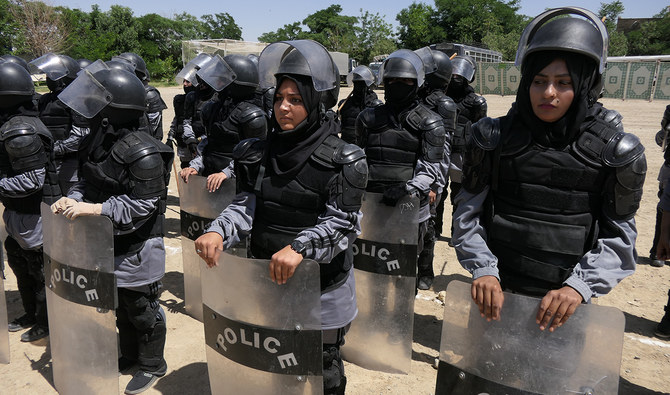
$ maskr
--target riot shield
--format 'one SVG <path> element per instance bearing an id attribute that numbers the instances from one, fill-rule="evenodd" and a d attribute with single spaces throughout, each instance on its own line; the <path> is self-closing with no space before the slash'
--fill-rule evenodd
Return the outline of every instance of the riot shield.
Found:
<path id="1" fill-rule="evenodd" d="M 208 370 L 212 393 L 294 394 L 323 394 L 320 286 L 320 266 L 312 260 L 303 260 L 287 283 L 283 285 L 274 284 L 269 277 L 269 260 L 247 259 L 223 252 L 216 267 L 208 269 L 202 280 L 205 339 Z"/>
<path id="2" fill-rule="evenodd" d="M 6 364 L 10 364 L 10 353 L 8 327 L 8 316 L 5 292 L 4 289 L 4 272 L 6 269 L 4 263 L 4 242 L 7 235 L 5 230 L 5 226 L 3 218 L 4 206 L 0 205 L 0 284 L 0 363 Z"/>
<path id="3" fill-rule="evenodd" d="M 235 196 L 236 188 L 234 180 L 225 180 L 217 191 L 211 193 L 206 190 L 207 177 L 192 175 L 185 184 L 179 176 L 181 234 L 182 238 L 182 252 L 184 283 L 184 291 L 185 309 L 188 314 L 202 322 L 202 298 L 200 272 L 207 267 L 204 261 L 196 254 L 194 241 L 203 234 L 206 228 L 232 201 Z M 234 254 L 246 257 L 246 242 L 239 245 L 229 251 Z"/>
<path id="4" fill-rule="evenodd" d="M 111 219 L 101 216 L 86 216 L 71 220 L 51 212 L 49 205 L 42 203 L 41 210 L 43 225 L 44 255 L 44 267 L 54 384 L 60 394 L 103 393 L 118 394 L 118 353 L 115 310 L 118 305 L 114 264 L 113 233 Z"/>
<path id="5" fill-rule="evenodd" d="M 623 313 L 616 308 L 592 305 L 581 305 L 565 324 L 551 333 L 547 330 L 540 331 L 535 319 L 540 299 L 510 293 L 506 293 L 500 321 L 488 322 L 481 317 L 477 306 L 471 299 L 470 284 L 453 280 L 447 287 L 436 389 L 435 394 L 563 394 L 576 393 L 617 394 L 625 322 Z"/>
<path id="6" fill-rule="evenodd" d="M 415 298 L 419 200 L 415 197 L 404 197 L 394 208 L 381 203 L 382 194 L 366 192 L 363 198 L 361 210 L 363 214 L 361 234 L 354 244 L 354 262 L 357 298 L 359 313 L 346 337 L 346 341 L 342 349 L 342 354 L 345 359 L 367 369 L 396 373 L 408 373 L 410 368 L 413 336 L 414 302 Z"/>

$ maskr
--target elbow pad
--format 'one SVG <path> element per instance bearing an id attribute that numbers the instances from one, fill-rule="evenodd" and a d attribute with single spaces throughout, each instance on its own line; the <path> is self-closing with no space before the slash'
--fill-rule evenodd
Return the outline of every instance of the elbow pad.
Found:
<path id="1" fill-rule="evenodd" d="M 493 168 L 493 151 L 500 145 L 501 135 L 500 123 L 498 119 L 483 118 L 473 125 L 466 124 L 466 128 L 472 128 L 466 146 L 463 162 L 463 178 L 462 185 L 468 192 L 475 193 L 481 192 L 485 186 L 490 185 Z"/>
<path id="2" fill-rule="evenodd" d="M 334 153 L 333 158 L 334 163 L 341 166 L 341 171 L 337 181 L 336 189 L 337 201 L 338 206 L 345 211 L 358 211 L 361 206 L 361 199 L 367 185 L 368 173 L 368 169 L 365 155 L 363 150 L 354 144 L 343 144 L 338 147 Z"/>

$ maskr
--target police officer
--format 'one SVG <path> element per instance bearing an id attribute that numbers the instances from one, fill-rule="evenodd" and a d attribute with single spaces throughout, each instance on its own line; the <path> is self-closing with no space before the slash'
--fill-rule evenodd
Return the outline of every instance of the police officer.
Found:
<path id="1" fill-rule="evenodd" d="M 442 177 L 446 135 L 441 116 L 435 113 L 421 103 L 418 95 L 419 87 L 423 85 L 425 73 L 422 60 L 417 54 L 409 50 L 401 49 L 391 54 L 383 63 L 380 74 L 384 83 L 385 105 L 363 110 L 358 117 L 356 123 L 356 134 L 359 138 L 358 143 L 365 150 L 370 171 L 367 191 L 383 193 L 383 203 L 394 206 L 402 196 L 414 194 L 420 196 L 418 251 L 422 251 L 430 214 L 429 204 L 431 189 L 434 185 L 439 184 Z M 429 268 L 424 268 L 421 274 L 428 277 L 432 271 L 432 263 Z"/>
<path id="2" fill-rule="evenodd" d="M 418 289 L 425 290 L 430 288 L 434 279 L 433 262 L 436 237 L 435 223 L 437 214 L 436 208 L 440 202 L 445 202 L 441 197 L 447 193 L 444 189 L 447 183 L 450 164 L 451 146 L 451 140 L 454 133 L 457 114 L 457 107 L 454 101 L 445 94 L 452 75 L 452 66 L 449 57 L 443 52 L 425 47 L 415 51 L 421 58 L 424 64 L 425 80 L 419 91 L 419 97 L 424 105 L 441 116 L 445 131 L 444 159 L 440 164 L 440 179 L 435 181 L 429 193 L 429 200 L 431 217 L 428 222 L 426 234 L 424 238 L 424 249 L 420 251 L 417 264 L 418 272 L 417 281 Z"/>
<path id="3" fill-rule="evenodd" d="M 112 60 L 122 59 L 133 65 L 136 76 L 141 80 L 145 88 L 146 94 L 146 116 L 148 123 L 146 126 L 150 134 L 161 142 L 163 138 L 162 111 L 167 107 L 161 96 L 159 91 L 154 87 L 149 85 L 150 75 L 145 62 L 138 54 L 130 52 L 126 52 L 112 58 Z"/>
<path id="4" fill-rule="evenodd" d="M 351 246 L 360 231 L 360 201 L 367 178 L 367 168 L 363 151 L 354 145 L 348 144 L 338 138 L 339 124 L 326 115 L 326 111 L 335 105 L 339 89 L 339 77 L 336 66 L 323 46 L 313 41 L 299 40 L 272 44 L 261 55 L 261 64 L 266 53 L 279 63 L 278 69 L 274 66 L 277 87 L 274 107 L 273 130 L 266 141 L 255 139 L 242 141 L 236 148 L 235 168 L 241 192 L 196 242 L 196 249 L 209 266 L 215 265 L 221 250 L 228 248 L 251 232 L 251 252 L 255 258 L 271 259 L 269 270 L 272 280 L 280 285 L 286 283 L 304 258 L 315 259 L 321 267 L 323 350 L 324 393 L 329 394 L 344 394 L 346 381 L 339 349 L 347 328 L 357 313 L 352 265 L 353 257 Z M 291 52 L 274 51 L 273 45 L 294 48 Z"/>
<path id="5" fill-rule="evenodd" d="M 269 120 L 272 118 L 272 113 L 273 109 L 275 86 L 263 87 L 259 84 L 258 88 L 256 90 L 254 95 L 254 99 L 253 103 L 264 111 L 267 115 Z M 248 54 L 247 58 L 253 62 L 258 69 L 259 64 L 258 61 L 258 56 L 254 54 Z"/>
<path id="6" fill-rule="evenodd" d="M 338 113 L 341 124 L 341 138 L 348 143 L 356 143 L 355 127 L 356 119 L 362 110 L 368 107 L 374 107 L 382 104 L 373 90 L 376 83 L 375 76 L 367 66 L 362 65 L 354 68 L 347 76 L 347 82 L 349 86 L 354 86 L 349 96 L 338 103 Z"/>
<path id="7" fill-rule="evenodd" d="M 250 138 L 265 139 L 267 132 L 267 120 L 266 113 L 253 103 L 255 92 L 259 84 L 258 68 L 248 57 L 233 54 L 224 57 L 216 56 L 204 67 L 199 70 L 197 75 L 206 83 L 214 88 L 219 93 L 203 106 L 202 116 L 207 138 L 201 155 L 190 161 L 189 166 L 181 171 L 183 180 L 188 183 L 188 176 L 192 174 L 201 174 L 207 177 L 207 187 L 210 192 L 216 191 L 224 180 L 231 177 L 232 170 L 229 166 L 233 158 L 233 148 L 242 140 Z"/>
<path id="8" fill-rule="evenodd" d="M 487 104 L 485 98 L 476 94 L 470 85 L 474 80 L 476 72 L 476 62 L 468 55 L 458 55 L 452 59 L 452 77 L 447 89 L 447 95 L 456 102 L 458 109 L 457 121 L 451 146 L 451 151 L 449 177 L 450 199 L 452 206 L 452 218 L 455 207 L 455 197 L 461 188 L 463 154 L 468 137 L 466 131 L 470 130 L 467 126 L 486 116 L 487 112 Z M 443 226 L 444 202 L 447 196 L 446 192 L 437 207 L 436 224 L 436 237 L 441 235 Z M 450 241 L 450 245 L 454 244 Z"/>
<path id="9" fill-rule="evenodd" d="M 31 329 L 21 335 L 21 340 L 25 342 L 34 341 L 45 337 L 49 334 L 44 281 L 42 224 L 39 205 L 43 202 L 50 204 L 60 197 L 60 190 L 53 160 L 53 142 L 50 132 L 40 120 L 33 102 L 34 87 L 32 79 L 28 71 L 20 65 L 10 61 L 0 60 L 0 145 L 0 199 L 5 207 L 3 218 L 8 235 L 5 244 L 8 263 L 15 275 L 25 314 L 9 322 L 9 332 L 15 332 L 27 328 Z"/>
<path id="10" fill-rule="evenodd" d="M 205 125 L 202 120 L 202 110 L 205 104 L 215 95 L 216 91 L 197 75 L 197 71 L 206 65 L 213 57 L 207 54 L 201 54 L 193 60 L 190 68 L 188 64 L 185 68 L 189 67 L 188 73 L 192 73 L 195 79 L 195 83 L 191 78 L 192 83 L 196 86 L 195 90 L 186 94 L 184 105 L 184 117 L 183 126 L 184 132 L 182 138 L 190 151 L 193 158 L 199 155 L 198 144 L 206 135 Z"/>
<path id="11" fill-rule="evenodd" d="M 80 69 L 79 64 L 73 59 L 66 55 L 48 53 L 32 61 L 29 65 L 46 74 L 46 82 L 50 92 L 41 96 L 38 103 L 39 117 L 52 134 L 54 141 L 54 152 L 61 190 L 65 194 L 77 180 L 77 173 L 78 163 L 77 154 L 80 142 L 89 132 L 88 121 L 58 100 L 58 94 L 75 79 Z"/>
<path id="12" fill-rule="evenodd" d="M 165 315 L 157 300 L 162 288 L 161 279 L 165 272 L 164 221 L 169 174 L 173 153 L 170 148 L 143 131 L 140 125 L 145 109 L 145 87 L 132 72 L 120 69 L 103 69 L 92 74 L 85 70 L 59 97 L 67 106 L 91 119 L 92 129 L 81 145 L 82 165 L 80 171 L 80 180 L 70 191 L 69 195 L 52 206 L 52 211 L 62 214 L 71 219 L 85 215 L 103 215 L 110 218 L 114 226 L 114 254 L 118 296 L 117 321 L 121 355 L 118 368 L 122 371 L 137 363 L 140 367 L 126 387 L 126 393 L 135 394 L 148 389 L 158 377 L 162 377 L 168 369 L 163 356 L 166 333 Z M 90 86 L 102 86 L 105 91 L 89 92 Z"/>
<path id="13" fill-rule="evenodd" d="M 658 177 L 659 185 L 658 197 L 662 200 L 668 179 L 670 175 L 670 151 L 667 146 L 668 142 L 668 133 L 670 130 L 670 104 L 665 109 L 661 124 L 661 128 L 656 135 L 656 143 L 664 150 L 664 162 L 659 171 Z M 665 261 L 657 258 L 656 253 L 661 233 L 661 227 L 663 212 L 664 211 L 659 204 L 656 211 L 656 218 L 654 236 L 649 257 L 651 266 L 658 267 L 664 267 Z"/>
<path id="14" fill-rule="evenodd" d="M 516 61 L 521 67 L 521 79 L 515 104 L 506 116 L 496 119 L 484 118 L 472 126 L 472 137 L 464 158 L 463 189 L 457 196 L 454 224 L 454 242 L 460 263 L 473 274 L 472 296 L 486 320 L 500 319 L 504 299 L 502 289 L 542 297 L 536 317 L 540 329 L 552 331 L 565 322 L 580 304 L 607 293 L 621 280 L 634 272 L 636 230 L 634 216 L 639 206 L 646 169 L 644 149 L 637 136 L 623 132 L 616 112 L 605 109 L 597 100 L 602 90 L 608 43 L 606 28 L 595 14 L 582 8 L 566 7 L 549 10 L 535 18 L 525 29 L 520 41 Z M 586 18 L 555 18 L 566 14 L 577 14 Z"/>
<path id="15" fill-rule="evenodd" d="M 173 99 L 173 106 L 175 115 L 171 124 L 166 141 L 172 148 L 177 147 L 177 153 L 179 157 L 182 169 L 188 166 L 189 161 L 194 158 L 183 139 L 184 125 L 183 126 L 184 116 L 184 108 L 185 98 L 188 93 L 195 91 L 196 87 L 192 82 L 184 78 L 181 83 L 183 87 L 184 93 L 175 95 Z"/>

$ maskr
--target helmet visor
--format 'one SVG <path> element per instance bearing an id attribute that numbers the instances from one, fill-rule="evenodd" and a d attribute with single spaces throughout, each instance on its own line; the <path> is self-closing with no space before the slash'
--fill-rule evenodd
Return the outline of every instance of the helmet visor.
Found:
<path id="1" fill-rule="evenodd" d="M 353 87 L 354 77 L 357 76 L 356 81 L 361 80 L 365 82 L 368 87 L 376 83 L 374 74 L 372 72 L 367 66 L 361 65 L 354 68 L 347 76 L 347 84 L 349 87 Z"/>
<path id="2" fill-rule="evenodd" d="M 295 40 L 272 43 L 264 49 L 259 58 L 259 70 L 260 84 L 261 88 L 265 89 L 276 86 L 276 74 L 283 59 L 294 49 L 298 51 L 306 61 L 315 90 L 321 92 L 331 90 L 339 86 L 339 71 L 325 47 L 319 43 L 311 40 Z"/>
<path id="3" fill-rule="evenodd" d="M 425 76 L 424 66 L 422 61 L 420 57 L 415 52 L 408 49 L 399 49 L 401 50 L 394 51 L 384 62 L 381 66 L 379 73 L 381 82 L 384 78 L 384 68 L 388 61 L 388 59 L 395 58 L 400 58 L 405 60 L 411 63 L 416 72 L 417 76 L 417 86 L 422 86 L 424 82 Z"/>
<path id="4" fill-rule="evenodd" d="M 61 60 L 58 55 L 52 53 L 48 53 L 35 59 L 29 63 L 29 67 L 31 74 L 35 74 L 41 72 L 45 73 L 48 78 L 54 81 L 56 81 L 68 75 L 69 71 L 65 64 Z"/>
<path id="5" fill-rule="evenodd" d="M 229 65 L 217 54 L 199 70 L 196 73 L 204 82 L 218 92 L 222 90 L 233 82 L 237 77 L 235 73 Z"/>
<path id="6" fill-rule="evenodd" d="M 94 78 L 90 71 L 86 68 L 79 74 L 77 78 L 60 93 L 58 97 L 65 105 L 86 118 L 91 118 L 98 114 L 105 107 L 112 102 L 113 98 L 110 92 L 108 92 L 104 86 Z"/>

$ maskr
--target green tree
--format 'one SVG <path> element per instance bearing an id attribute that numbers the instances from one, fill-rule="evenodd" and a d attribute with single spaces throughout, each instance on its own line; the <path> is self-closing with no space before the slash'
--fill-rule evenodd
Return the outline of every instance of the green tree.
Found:
<path id="1" fill-rule="evenodd" d="M 360 25 L 357 30 L 357 35 L 356 44 L 351 50 L 350 55 L 362 64 L 369 64 L 374 56 L 382 54 L 389 54 L 396 49 L 396 45 L 393 40 L 392 25 L 385 22 L 382 16 L 377 13 L 373 14 L 367 11 L 360 9 L 361 15 L 358 19 Z"/>
<path id="2" fill-rule="evenodd" d="M 356 17 L 340 15 L 342 8 L 339 4 L 334 4 L 325 9 L 318 11 L 308 16 L 301 22 L 310 29 L 305 36 L 321 43 L 329 50 L 334 51 L 351 52 L 352 47 L 356 44 L 355 25 L 358 21 Z"/>
<path id="3" fill-rule="evenodd" d="M 599 17 L 604 19 L 604 23 L 607 29 L 609 37 L 609 41 L 608 56 L 623 56 L 627 54 L 628 50 L 628 41 L 624 33 L 618 32 L 616 28 L 618 19 L 623 13 L 625 8 L 622 2 L 618 0 L 616 0 L 610 3 L 601 3 L 601 6 L 598 12 Z"/>
<path id="4" fill-rule="evenodd" d="M 213 15 L 209 14 L 203 15 L 201 18 L 204 24 L 204 29 L 206 37 L 210 39 L 227 39 L 242 40 L 242 32 L 240 28 L 236 23 L 233 17 L 224 12 L 225 13 L 217 13 Z"/>
<path id="5" fill-rule="evenodd" d="M 269 43 L 280 41 L 293 40 L 304 38 L 305 32 L 302 30 L 300 22 L 293 22 L 295 23 L 285 25 L 281 28 L 274 32 L 268 32 L 261 34 L 258 38 L 259 41 Z"/>
<path id="6" fill-rule="evenodd" d="M 0 51 L 4 54 L 12 52 L 17 45 L 21 42 L 22 38 L 20 25 L 13 16 L 12 8 L 17 7 L 14 3 L 8 0 L 0 0 Z"/>
<path id="7" fill-rule="evenodd" d="M 416 49 L 438 42 L 443 41 L 444 37 L 443 31 L 436 24 L 436 12 L 434 8 L 423 3 L 413 3 L 407 8 L 403 9 L 397 14 L 396 19 L 399 23 L 398 32 L 399 47 L 410 49 Z"/>
<path id="8" fill-rule="evenodd" d="M 66 44 L 69 31 L 60 11 L 40 1 L 14 0 L 15 7 L 8 7 L 11 16 L 16 22 L 19 28 L 21 39 L 15 43 L 18 52 L 26 55 L 31 59 L 42 55 L 49 52 L 63 52 Z"/>
<path id="9" fill-rule="evenodd" d="M 117 5 L 112 5 L 109 11 L 100 15 L 94 20 L 96 30 L 100 32 L 109 32 L 113 40 L 111 47 L 107 49 L 113 55 L 119 54 L 125 52 L 134 52 L 139 54 L 140 45 L 139 43 L 137 19 L 133 17 L 133 13 L 130 8 Z"/>

